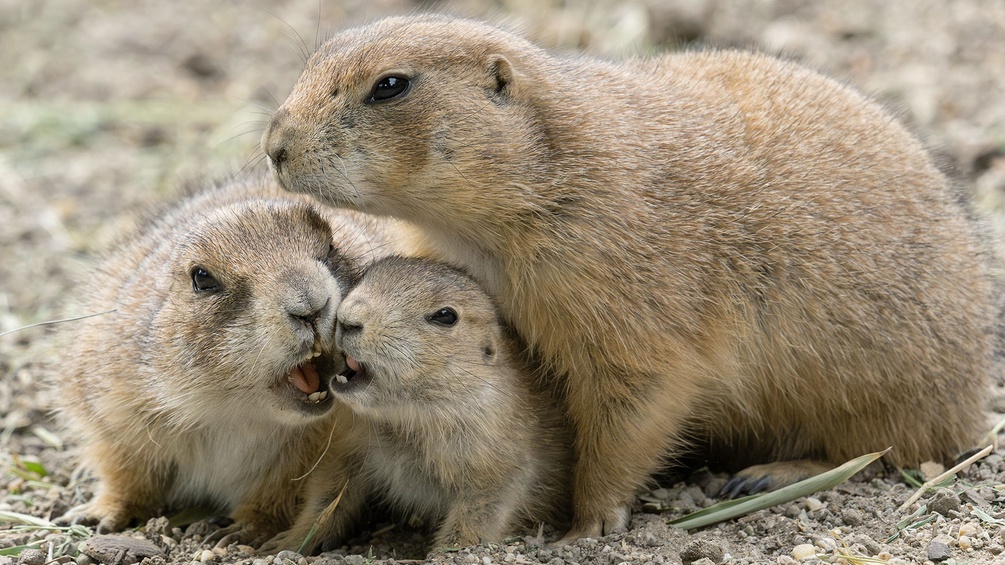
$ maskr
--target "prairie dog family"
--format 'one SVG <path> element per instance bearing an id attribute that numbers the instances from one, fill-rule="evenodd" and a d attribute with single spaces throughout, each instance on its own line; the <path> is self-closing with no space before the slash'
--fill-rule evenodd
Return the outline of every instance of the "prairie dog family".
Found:
<path id="1" fill-rule="evenodd" d="M 77 436 L 84 461 L 101 480 L 96 498 L 68 512 L 63 520 L 96 523 L 100 532 L 119 530 L 168 507 L 202 503 L 214 505 L 237 520 L 236 539 L 265 540 L 292 523 L 302 482 L 292 480 L 306 473 L 321 455 L 332 428 L 333 401 L 327 382 L 345 366 L 333 346 L 336 309 L 360 265 L 384 254 L 409 249 L 393 222 L 384 222 L 346 211 L 335 211 L 279 189 L 270 179 L 231 182 L 198 194 L 150 220 L 105 257 L 87 287 L 86 309 L 116 311 L 89 319 L 75 329 L 56 389 L 69 431 Z"/>
<path id="2" fill-rule="evenodd" d="M 501 326 L 493 302 L 472 278 L 448 266 L 417 259 L 389 257 L 370 265 L 339 307 L 336 346 L 346 354 L 347 369 L 330 384 L 335 397 L 354 411 L 355 418 L 343 418 L 338 441 L 309 479 L 305 508 L 293 527 L 263 549 L 297 549 L 315 531 L 305 551 L 341 545 L 370 498 L 381 497 L 397 510 L 431 519 L 437 524 L 433 547 L 458 547 L 500 541 L 520 526 L 538 522 L 559 523 L 568 518 L 568 477 L 571 470 L 571 437 L 558 405 L 540 389 L 534 373 L 518 358 L 515 344 Z"/>
<path id="3" fill-rule="evenodd" d="M 313 194 L 338 206 L 411 221 L 444 260 L 463 267 L 481 282 L 557 384 L 575 427 L 574 524 L 567 537 L 594 536 L 624 528 L 635 489 L 665 460 L 696 446 L 739 464 L 808 459 L 833 463 L 893 445 L 888 460 L 899 466 L 952 458 L 977 437 L 990 365 L 991 291 L 970 222 L 921 144 L 877 104 L 845 86 L 798 65 L 756 53 L 728 50 L 691 51 L 616 63 L 554 56 L 516 35 L 477 21 L 429 15 L 389 18 L 338 33 L 316 51 L 263 135 L 262 145 L 279 182 L 289 190 Z M 766 478 L 784 476 L 767 467 Z"/>

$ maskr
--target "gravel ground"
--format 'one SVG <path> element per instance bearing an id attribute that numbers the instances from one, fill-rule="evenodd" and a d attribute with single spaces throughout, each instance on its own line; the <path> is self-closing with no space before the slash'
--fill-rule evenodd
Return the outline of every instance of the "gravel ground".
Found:
<path id="1" fill-rule="evenodd" d="M 97 252 L 130 226 L 138 211 L 173 197 L 184 184 L 262 166 L 258 140 L 269 112 L 286 96 L 319 32 L 391 13 L 444 6 L 434 3 L 295 0 L 228 3 L 207 0 L 102 2 L 0 0 L 0 281 L 0 332 L 81 312 L 73 311 L 74 282 L 85 275 Z M 459 7 L 465 13 L 512 18 L 544 45 L 614 56 L 677 46 L 690 40 L 732 45 L 755 45 L 785 53 L 861 87 L 900 112 L 977 201 L 999 233 L 1005 232 L 1005 8 L 1003 0 L 856 0 L 832 4 L 795 0 L 593 1 L 468 0 Z M 629 533 L 554 548 L 531 536 L 503 544 L 434 555 L 436 561 L 463 563 L 792 563 L 804 553 L 831 563 L 1005 563 L 1005 450 L 998 450 L 959 475 L 958 479 L 904 512 L 897 509 L 915 491 L 896 473 L 875 469 L 835 489 L 691 533 L 673 529 L 665 521 L 714 502 L 708 496 L 724 478 L 703 473 L 676 484 L 666 479 L 639 500 Z M 42 327 L 0 336 L 0 510 L 50 518 L 89 496 L 94 482 L 77 468 L 48 412 L 60 375 L 50 327 Z M 0 564 L 74 560 L 81 546 L 102 562 L 129 562 L 136 553 L 109 551 L 86 531 L 58 532 L 0 523 Z M 153 541 L 149 563 L 312 562 L 298 555 L 258 556 L 248 547 L 214 551 L 199 542 L 218 525 L 200 521 L 182 530 L 155 519 L 132 534 Z M 353 564 L 423 559 L 424 530 L 393 523 L 378 525 L 343 550 L 317 558 Z M 989 396 L 989 430 L 1005 410 L 1000 386 Z M 39 553 L 8 549 L 38 539 L 45 540 Z M 54 390 L 41 386 L 46 374 L 53 374 Z"/>

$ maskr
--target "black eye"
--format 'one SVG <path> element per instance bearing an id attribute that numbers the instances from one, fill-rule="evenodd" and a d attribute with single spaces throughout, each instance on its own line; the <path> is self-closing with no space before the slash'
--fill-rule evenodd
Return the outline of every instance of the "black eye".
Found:
<path id="1" fill-rule="evenodd" d="M 426 320 L 431 323 L 447 327 L 451 327 L 455 325 L 458 319 L 456 311 L 450 307 L 446 307 L 426 316 Z"/>
<path id="2" fill-rule="evenodd" d="M 193 288 L 195 292 L 214 292 L 219 290 L 220 286 L 217 280 L 205 269 L 198 266 L 192 269 L 191 273 L 193 284 Z"/>
<path id="3" fill-rule="evenodd" d="M 410 83 L 408 78 L 401 76 L 388 76 L 379 80 L 375 85 L 370 95 L 369 102 L 379 102 L 388 100 L 399 96 L 403 94 L 409 89 Z"/>

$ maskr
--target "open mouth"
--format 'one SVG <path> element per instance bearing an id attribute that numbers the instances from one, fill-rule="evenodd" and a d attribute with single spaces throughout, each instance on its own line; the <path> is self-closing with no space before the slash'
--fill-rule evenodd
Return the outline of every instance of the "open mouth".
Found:
<path id="1" fill-rule="evenodd" d="M 310 413 L 325 410 L 331 403 L 331 396 L 328 384 L 330 377 L 341 369 L 340 358 L 329 352 L 323 352 L 320 343 L 315 343 L 313 349 L 300 364 L 292 368 L 285 378 L 284 395 L 290 397 L 303 410 Z"/>
<path id="2" fill-rule="evenodd" d="M 334 376 L 331 383 L 332 390 L 336 393 L 347 392 L 366 383 L 370 377 L 365 366 L 347 353 L 345 356 L 345 369 Z"/>

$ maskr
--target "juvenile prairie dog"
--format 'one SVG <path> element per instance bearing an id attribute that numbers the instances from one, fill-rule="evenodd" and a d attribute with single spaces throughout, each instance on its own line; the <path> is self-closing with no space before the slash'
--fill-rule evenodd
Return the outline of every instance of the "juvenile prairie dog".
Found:
<path id="1" fill-rule="evenodd" d="M 333 400 L 328 387 L 329 378 L 344 367 L 342 356 L 333 354 L 335 311 L 356 270 L 375 256 L 404 248 L 393 223 L 379 222 L 354 212 L 333 210 L 279 189 L 272 180 L 233 181 L 193 196 L 150 220 L 105 257 L 87 286 L 86 310 L 97 312 L 115 308 L 112 313 L 91 318 L 75 328 L 57 388 L 62 415 L 81 446 L 83 462 L 94 470 L 100 482 L 97 496 L 63 516 L 65 522 L 97 523 L 98 532 L 115 531 L 169 508 L 209 503 L 236 519 L 232 540 L 265 540 L 291 524 L 302 482 L 295 481 L 320 457 L 332 427 Z"/>
<path id="2" fill-rule="evenodd" d="M 348 368 L 330 384 L 335 397 L 354 411 L 355 417 L 343 421 L 339 436 L 343 440 L 312 474 L 303 511 L 292 528 L 263 549 L 298 549 L 314 527 L 316 531 L 305 551 L 340 546 L 369 498 L 379 495 L 394 508 L 436 521 L 435 547 L 459 547 L 499 541 L 520 526 L 542 522 L 554 524 L 568 519 L 568 477 L 571 471 L 571 433 L 556 402 L 541 392 L 536 377 L 518 358 L 514 343 L 501 326 L 493 302 L 471 277 L 445 264 L 390 256 L 371 265 L 339 306 L 336 345 L 345 352 Z"/>
<path id="3" fill-rule="evenodd" d="M 337 205 L 415 222 L 444 260 L 463 267 L 484 284 L 503 314 L 556 378 L 576 430 L 575 519 L 568 538 L 599 535 L 625 527 L 633 492 L 663 460 L 692 450 L 739 465 L 805 459 L 834 463 L 892 446 L 888 461 L 900 467 L 953 457 L 977 438 L 990 366 L 991 290 L 971 223 L 921 144 L 877 104 L 846 86 L 800 66 L 755 52 L 705 49 L 619 63 L 554 56 L 513 34 L 479 22 L 433 15 L 389 18 L 338 33 L 310 57 L 299 80 L 264 132 L 262 146 L 280 183 L 287 189 L 316 195 Z M 796 475 L 777 465 L 756 469 L 775 486 Z"/>

